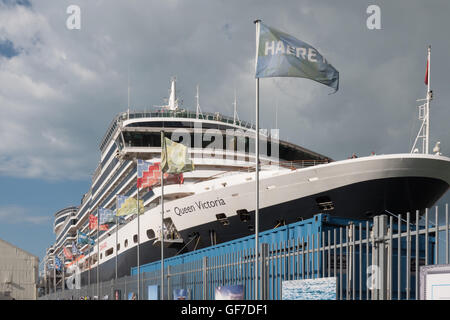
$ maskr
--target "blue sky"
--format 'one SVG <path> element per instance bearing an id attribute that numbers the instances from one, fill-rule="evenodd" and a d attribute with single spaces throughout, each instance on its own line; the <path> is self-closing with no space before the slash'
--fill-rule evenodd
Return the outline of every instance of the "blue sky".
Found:
<path id="1" fill-rule="evenodd" d="M 81 197 L 89 187 L 89 181 L 78 180 L 76 181 L 69 180 L 49 181 L 42 179 L 9 177 L 1 176 L 0 191 L 1 196 L 0 205 L 0 238 L 5 240 L 41 258 L 42 258 L 45 252 L 45 248 L 49 247 L 55 240 L 55 236 L 53 232 L 53 214 L 60 209 L 69 205 L 79 205 Z"/>
<path id="2" fill-rule="evenodd" d="M 440 139 L 443 154 L 450 156 L 450 117 L 448 84 L 450 45 L 448 39 L 450 3 L 446 1 L 376 1 L 381 9 L 381 30 L 368 30 L 366 8 L 374 2 L 367 0 L 330 1 L 296 0 L 279 2 L 266 0 L 194 1 L 117 1 L 62 0 L 58 1 L 0 0 L 0 181 L 0 237 L 42 258 L 46 249 L 55 239 L 52 227 L 54 213 L 62 208 L 79 204 L 82 196 L 89 188 L 91 176 L 99 161 L 99 143 L 114 116 L 127 108 L 127 71 L 130 70 L 132 110 L 150 110 L 166 98 L 170 77 L 177 76 L 177 89 L 184 108 L 194 109 L 196 84 L 200 86 L 200 103 L 203 111 L 233 115 L 234 91 L 237 87 L 239 119 L 253 121 L 255 32 L 253 20 L 257 18 L 310 44 L 319 50 L 340 72 L 340 89 L 337 94 L 329 95 L 329 88 L 305 79 L 279 78 L 261 80 L 261 127 L 274 128 L 274 105 L 279 104 L 278 120 L 283 138 L 336 159 L 344 159 L 355 152 L 360 155 L 409 152 L 418 128 L 416 100 L 425 96 L 426 45 L 432 44 L 431 81 L 435 97 L 432 105 L 431 146 Z M 66 29 L 67 7 L 77 3 L 81 9 L 81 30 Z"/>

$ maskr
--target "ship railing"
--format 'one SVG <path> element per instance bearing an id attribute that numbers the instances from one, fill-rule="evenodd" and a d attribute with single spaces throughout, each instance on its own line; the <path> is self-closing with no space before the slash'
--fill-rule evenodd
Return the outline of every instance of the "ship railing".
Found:
<path id="1" fill-rule="evenodd" d="M 137 111 L 126 114 L 126 119 L 147 118 L 152 118 L 165 117 L 193 119 L 206 120 L 217 121 L 222 122 L 228 124 L 236 124 L 242 127 L 255 130 L 256 126 L 249 122 L 236 120 L 230 117 L 225 116 L 218 113 L 204 113 L 197 116 L 196 112 L 194 112 L 182 109 L 182 110 L 171 111 L 163 110 L 155 112 L 143 111 L 139 112 Z"/>
<path id="2" fill-rule="evenodd" d="M 267 168 L 272 168 L 277 166 L 293 170 L 310 167 L 318 165 L 330 163 L 331 161 L 327 159 L 319 160 L 300 160 L 284 161 L 280 161 L 260 160 L 260 170 L 263 170 Z M 221 172 L 208 177 L 204 179 L 201 179 L 193 183 L 198 183 L 220 177 L 238 174 L 245 172 L 249 173 L 250 172 L 254 172 L 257 166 L 253 163 L 246 167 L 242 167 L 238 169 L 233 171 Z"/>
<path id="3" fill-rule="evenodd" d="M 293 170 L 301 168 L 311 167 L 317 165 L 330 163 L 331 161 L 327 159 L 322 159 L 318 160 L 314 159 L 315 160 L 299 160 L 285 161 L 281 161 L 277 163 L 275 163 L 275 165 L 277 164 L 282 167 L 289 168 Z"/>

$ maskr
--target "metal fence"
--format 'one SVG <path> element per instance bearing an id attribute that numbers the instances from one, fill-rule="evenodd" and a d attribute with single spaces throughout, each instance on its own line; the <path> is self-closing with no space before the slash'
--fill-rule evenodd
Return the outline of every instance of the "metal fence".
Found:
<path id="1" fill-rule="evenodd" d="M 314 234 L 305 238 L 299 238 L 277 243 L 261 243 L 259 260 L 261 264 L 259 279 L 260 293 L 258 299 L 275 300 L 282 299 L 282 281 L 331 277 L 336 277 L 337 287 L 336 295 L 338 300 L 390 300 L 419 299 L 419 267 L 432 264 L 449 263 L 449 236 L 448 203 L 443 215 L 436 206 L 434 212 L 427 209 L 423 214 L 418 213 L 402 215 L 393 214 L 377 216 L 370 221 L 355 223 Z M 216 287 L 228 285 L 244 285 L 244 299 L 253 300 L 257 298 L 255 292 L 255 258 L 254 247 L 216 256 L 201 257 L 188 263 L 169 266 L 165 269 L 164 299 L 173 299 L 173 290 L 182 288 L 189 290 L 189 300 L 214 300 Z M 137 292 L 137 275 L 132 275 L 100 284 L 99 288 L 94 284 L 75 290 L 62 290 L 42 297 L 39 299 L 80 299 L 87 296 L 114 300 L 116 290 L 120 290 L 121 299 L 127 299 L 130 292 Z M 140 277 L 140 299 L 148 299 L 148 286 L 160 284 L 160 269 L 150 272 L 143 272 Z"/>

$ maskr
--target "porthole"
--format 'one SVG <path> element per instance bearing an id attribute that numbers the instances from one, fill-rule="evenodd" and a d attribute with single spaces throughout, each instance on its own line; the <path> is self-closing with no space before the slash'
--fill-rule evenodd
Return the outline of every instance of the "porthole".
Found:
<path id="1" fill-rule="evenodd" d="M 151 239 L 155 238 L 155 234 L 154 230 L 150 229 L 149 228 L 146 232 L 148 239 Z"/>

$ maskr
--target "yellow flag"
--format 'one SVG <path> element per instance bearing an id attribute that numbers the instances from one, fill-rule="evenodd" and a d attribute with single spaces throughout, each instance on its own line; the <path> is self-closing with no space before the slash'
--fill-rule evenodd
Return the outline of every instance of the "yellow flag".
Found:
<path id="1" fill-rule="evenodd" d="M 194 165 L 191 159 L 189 159 L 188 152 L 188 148 L 181 143 L 177 143 L 163 136 L 163 133 L 161 136 L 162 143 L 161 160 L 161 166 L 162 172 L 171 173 L 181 173 L 194 170 Z"/>
<path id="2" fill-rule="evenodd" d="M 133 214 L 136 214 L 138 209 L 137 206 L 137 200 L 132 197 L 128 197 L 122 204 L 119 208 L 118 208 L 116 216 L 121 216 Z M 144 213 L 144 207 L 143 200 L 139 200 L 139 212 L 140 214 Z"/>

